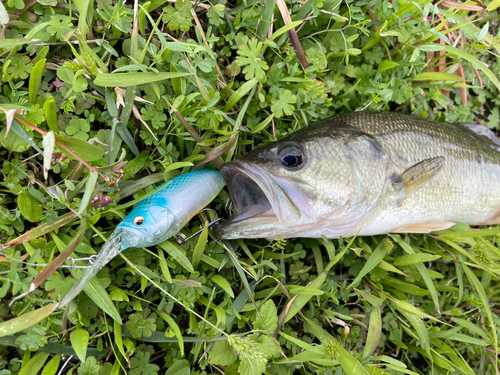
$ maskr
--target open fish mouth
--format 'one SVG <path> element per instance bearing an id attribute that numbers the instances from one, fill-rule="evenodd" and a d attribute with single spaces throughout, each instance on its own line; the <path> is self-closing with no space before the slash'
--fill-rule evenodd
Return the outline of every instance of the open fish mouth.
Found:
<path id="1" fill-rule="evenodd" d="M 226 181 L 233 203 L 238 213 L 237 217 L 230 219 L 234 222 L 240 221 L 252 217 L 256 216 L 272 209 L 269 198 L 270 192 L 265 190 L 262 183 L 255 174 L 246 169 L 227 165 L 222 170 L 223 177 Z"/>
<path id="2" fill-rule="evenodd" d="M 299 219 L 300 213 L 284 191 L 269 174 L 262 171 L 257 167 L 251 166 L 244 162 L 234 161 L 223 166 L 221 172 L 226 182 L 229 192 L 238 215 L 218 225 L 214 228 L 218 237 L 222 239 L 245 238 L 255 238 L 266 237 L 266 233 L 271 233 L 274 228 L 281 226 L 285 217 L 288 223 Z"/>

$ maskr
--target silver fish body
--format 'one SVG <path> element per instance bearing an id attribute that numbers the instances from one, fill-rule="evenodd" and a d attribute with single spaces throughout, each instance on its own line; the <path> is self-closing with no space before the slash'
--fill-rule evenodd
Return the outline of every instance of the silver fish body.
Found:
<path id="1" fill-rule="evenodd" d="M 440 123 L 408 115 L 393 113 L 366 113 L 358 112 L 333 117 L 314 124 L 279 141 L 254 150 L 248 156 L 226 164 L 221 170 L 239 215 L 217 226 L 217 234 L 222 238 L 260 238 L 321 237 L 336 238 L 341 236 L 372 235 L 394 232 L 426 232 L 449 228 L 455 221 L 471 224 L 490 224 L 499 222 L 498 213 L 500 206 L 500 141 L 489 129 L 478 125 Z"/>

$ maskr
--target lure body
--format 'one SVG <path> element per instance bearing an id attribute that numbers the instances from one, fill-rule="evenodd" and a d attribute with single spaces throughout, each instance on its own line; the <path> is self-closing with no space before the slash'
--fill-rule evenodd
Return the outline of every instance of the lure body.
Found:
<path id="1" fill-rule="evenodd" d="M 132 247 L 147 247 L 156 245 L 163 242 L 174 235 L 195 215 L 199 212 L 216 197 L 224 186 L 225 182 L 220 172 L 213 170 L 200 170 L 186 173 L 175 178 L 159 186 L 158 191 L 138 203 L 126 218 L 121 221 L 102 248 L 92 264 L 61 300 L 58 306 L 63 307 L 69 303 L 107 263 L 123 250 Z"/>
<path id="2" fill-rule="evenodd" d="M 139 202 L 125 219 L 117 226 L 116 230 L 122 229 L 122 240 L 121 244 L 122 250 L 131 247 L 146 247 L 158 244 L 173 236 L 195 215 L 200 211 L 218 195 L 225 183 L 219 171 L 209 170 L 201 170 L 187 173 L 179 176 L 159 186 L 159 191 Z M 141 216 L 145 222 L 140 224 Z"/>

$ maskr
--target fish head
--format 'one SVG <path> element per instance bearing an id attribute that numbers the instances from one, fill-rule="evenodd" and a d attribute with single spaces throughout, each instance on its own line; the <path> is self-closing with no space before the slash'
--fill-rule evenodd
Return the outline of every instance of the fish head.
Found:
<path id="1" fill-rule="evenodd" d="M 386 156 L 377 142 L 354 128 L 346 126 L 319 126 L 321 123 L 304 132 L 295 133 L 279 141 L 254 150 L 247 156 L 224 165 L 221 170 L 238 215 L 217 226 L 215 232 L 221 239 L 242 238 L 262 238 L 275 239 L 293 237 L 319 237 L 326 234 L 329 238 L 358 232 L 357 217 L 353 222 L 352 217 L 363 215 L 375 198 L 370 193 L 371 188 L 380 190 L 379 186 L 374 187 L 381 179 L 381 172 L 385 176 Z M 352 224 L 347 228 L 345 224 L 346 220 Z"/>
<path id="2" fill-rule="evenodd" d="M 149 202 L 148 198 L 139 203 L 123 221 L 117 227 L 121 232 L 121 250 L 132 247 L 146 247 L 158 244 L 173 236 L 180 228 L 180 221 L 176 219 L 175 215 L 170 209 L 166 208 L 167 205 L 161 202 Z"/>

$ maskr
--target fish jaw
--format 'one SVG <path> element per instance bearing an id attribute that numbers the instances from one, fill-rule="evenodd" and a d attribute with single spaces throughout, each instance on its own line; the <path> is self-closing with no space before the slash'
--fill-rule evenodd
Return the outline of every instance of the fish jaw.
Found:
<path id="1" fill-rule="evenodd" d="M 292 199 L 282 186 L 287 184 L 283 181 L 276 181 L 274 177 L 262 170 L 256 165 L 238 161 L 233 161 L 225 165 L 221 171 L 238 214 L 234 217 L 217 226 L 215 230 L 219 238 L 227 239 L 234 238 L 277 238 L 291 225 L 297 224 L 303 220 L 303 215 L 297 203 L 301 199 L 292 192 Z M 293 189 L 286 189 L 289 193 Z"/>
<path id="2" fill-rule="evenodd" d="M 217 238 L 222 239 L 256 238 L 266 238 L 270 240 L 278 238 L 284 238 L 284 234 L 287 228 L 279 223 L 276 216 L 270 208 L 269 210 L 247 218 L 239 220 L 238 216 L 215 226 L 214 227 L 214 231 Z"/>
<path id="3" fill-rule="evenodd" d="M 360 232 L 361 227 L 357 225 L 330 225 L 330 221 L 326 219 L 322 219 L 314 221 L 310 220 L 304 220 L 291 226 L 285 223 L 283 224 L 279 223 L 271 209 L 254 216 L 238 221 L 231 219 L 215 226 L 214 229 L 215 234 L 219 239 L 264 238 L 268 240 L 279 240 L 289 238 L 319 238 L 324 237 L 329 238 L 348 237 L 356 235 Z"/>

